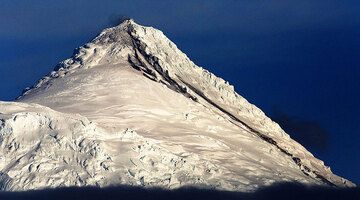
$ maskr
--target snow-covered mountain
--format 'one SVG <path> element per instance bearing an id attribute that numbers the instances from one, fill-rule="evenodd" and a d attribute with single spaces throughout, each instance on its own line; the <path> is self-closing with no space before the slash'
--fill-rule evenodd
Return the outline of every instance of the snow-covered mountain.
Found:
<path id="1" fill-rule="evenodd" d="M 22 95 L 14 102 L 0 102 L 0 188 L 7 190 L 23 190 L 65 186 L 90 186 L 128 185 L 157 186 L 167 188 L 175 188 L 183 186 L 192 186 L 241 191 L 249 191 L 278 182 L 297 182 L 308 184 L 347 187 L 355 186 L 349 181 L 337 176 L 320 160 L 316 158 L 302 146 L 287 135 L 280 126 L 267 117 L 262 111 L 235 92 L 233 87 L 227 82 L 195 64 L 182 52 L 160 31 L 151 27 L 144 27 L 131 20 L 126 20 L 118 26 L 106 29 L 92 41 L 77 49 L 72 57 L 58 64 L 55 69 Z"/>

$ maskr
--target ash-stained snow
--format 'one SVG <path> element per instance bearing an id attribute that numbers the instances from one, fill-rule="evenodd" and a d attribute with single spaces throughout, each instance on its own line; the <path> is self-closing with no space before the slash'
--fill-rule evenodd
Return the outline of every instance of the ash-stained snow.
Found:
<path id="1" fill-rule="evenodd" d="M 142 27 L 131 20 L 127 20 L 118 26 L 104 30 L 99 36 L 78 49 L 72 57 L 60 63 L 53 71 L 25 93 L 15 102 L 0 102 L 0 188 L 7 190 L 23 190 L 49 187 L 94 185 L 103 186 L 123 184 L 127 185 L 158 186 L 168 188 L 176 188 L 182 186 L 194 186 L 227 190 L 249 191 L 277 182 L 299 182 L 307 184 L 341 186 L 354 186 L 351 182 L 335 175 L 324 164 L 291 138 L 259 109 L 235 92 L 233 86 L 204 69 L 197 66 L 183 53 L 160 31 L 150 27 Z"/>

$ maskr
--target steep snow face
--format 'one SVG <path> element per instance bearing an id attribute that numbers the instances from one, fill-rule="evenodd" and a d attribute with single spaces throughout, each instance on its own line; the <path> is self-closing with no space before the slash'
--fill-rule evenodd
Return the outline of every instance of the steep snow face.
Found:
<path id="1" fill-rule="evenodd" d="M 72 57 L 60 63 L 55 70 L 41 80 L 18 99 L 18 103 L 0 103 L 1 120 L 0 130 L 2 151 L 4 156 L 0 161 L 0 185 L 5 189 L 19 190 L 36 188 L 78 185 L 102 185 L 125 184 L 173 188 L 186 185 L 191 185 L 221 189 L 247 191 L 276 182 L 295 181 L 310 184 L 320 184 L 340 186 L 354 186 L 351 182 L 335 175 L 324 164 L 291 138 L 259 109 L 235 92 L 233 86 L 204 69 L 197 66 L 183 53 L 160 31 L 153 28 L 141 26 L 129 19 L 118 26 L 104 30 L 99 36 L 78 49 Z M 21 116 L 23 120 L 17 122 L 17 116 Z M 81 146 L 79 140 L 87 141 Z M 50 148 L 57 145 L 57 149 Z"/>

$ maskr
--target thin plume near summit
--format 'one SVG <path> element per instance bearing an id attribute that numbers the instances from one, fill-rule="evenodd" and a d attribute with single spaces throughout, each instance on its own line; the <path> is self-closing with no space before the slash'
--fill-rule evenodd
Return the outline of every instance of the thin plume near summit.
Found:
<path id="1" fill-rule="evenodd" d="M 309 185 L 339 187 L 354 187 L 353 183 L 332 173 L 330 169 L 293 139 L 258 108 L 239 95 L 229 83 L 195 64 L 171 41 L 158 29 L 139 25 L 129 18 L 117 26 L 103 30 L 97 37 L 75 50 L 73 56 L 59 63 L 55 69 L 22 94 L 15 102 L 0 102 L 0 185 L 3 190 L 22 190 L 76 186 L 97 186 L 101 187 L 122 185 L 147 187 L 176 188 L 186 186 L 234 191 L 254 191 L 262 187 L 284 182 L 299 183 Z"/>

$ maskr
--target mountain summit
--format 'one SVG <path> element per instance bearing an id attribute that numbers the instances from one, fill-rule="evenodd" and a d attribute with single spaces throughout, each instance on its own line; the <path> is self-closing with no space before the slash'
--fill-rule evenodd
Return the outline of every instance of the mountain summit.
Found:
<path id="1" fill-rule="evenodd" d="M 65 186 L 103 186 L 118 185 L 155 186 L 167 188 L 175 188 L 183 186 L 193 186 L 236 191 L 251 191 L 260 187 L 282 182 L 297 182 L 312 185 L 327 185 L 337 187 L 351 187 L 355 184 L 332 173 L 330 169 L 282 130 L 280 126 L 267 117 L 261 110 L 236 93 L 229 83 L 202 68 L 197 66 L 160 31 L 154 28 L 138 25 L 132 20 L 125 20 L 118 26 L 106 29 L 90 42 L 76 49 L 72 57 L 59 63 L 54 70 L 25 92 L 14 102 L 0 102 L 0 187 L 4 190 L 23 190 Z"/>

